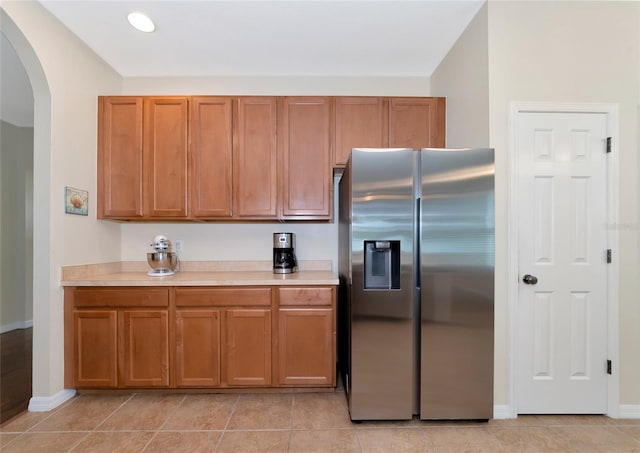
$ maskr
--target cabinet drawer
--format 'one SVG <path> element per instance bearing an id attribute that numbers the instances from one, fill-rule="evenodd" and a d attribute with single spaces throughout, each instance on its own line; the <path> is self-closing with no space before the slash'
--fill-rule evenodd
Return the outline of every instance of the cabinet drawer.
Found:
<path id="1" fill-rule="evenodd" d="M 305 288 L 279 288 L 279 306 L 285 306 L 300 305 L 307 306 L 328 305 L 332 305 L 334 288 L 332 287 L 309 287 Z"/>
<path id="2" fill-rule="evenodd" d="M 152 306 L 157 307 L 168 307 L 169 293 L 169 288 L 144 288 L 75 288 L 73 292 L 73 302 L 76 307 L 148 307 Z"/>
<path id="3" fill-rule="evenodd" d="M 247 288 L 235 287 L 233 288 L 217 288 L 213 289 L 193 288 L 175 288 L 176 300 L 176 306 L 190 306 L 194 307 L 207 306 L 271 306 L 271 288 Z"/>

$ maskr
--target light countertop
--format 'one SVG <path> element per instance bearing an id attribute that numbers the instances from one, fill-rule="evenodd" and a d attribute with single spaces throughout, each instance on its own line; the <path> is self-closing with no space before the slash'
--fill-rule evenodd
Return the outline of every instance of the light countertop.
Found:
<path id="1" fill-rule="evenodd" d="M 274 274 L 269 266 L 267 271 L 265 263 L 208 263 L 183 263 L 183 270 L 171 276 L 160 277 L 147 275 L 148 267 L 145 263 L 111 263 L 99 265 L 73 266 L 63 267 L 62 271 L 61 286 L 250 286 L 313 285 L 338 285 L 339 281 L 337 274 L 328 269 L 326 263 L 301 264 L 298 272 L 287 274 Z"/>

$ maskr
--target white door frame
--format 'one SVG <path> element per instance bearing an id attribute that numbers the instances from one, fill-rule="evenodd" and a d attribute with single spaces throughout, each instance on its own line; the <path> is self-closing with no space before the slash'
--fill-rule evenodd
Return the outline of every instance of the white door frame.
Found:
<path id="1" fill-rule="evenodd" d="M 618 164 L 619 160 L 618 105 L 601 103 L 556 103 L 534 102 L 511 102 L 508 122 L 509 144 L 507 160 L 509 169 L 508 194 L 508 216 L 509 220 L 508 231 L 508 323 L 509 340 L 508 357 L 510 378 L 509 389 L 509 404 L 508 411 L 511 418 L 517 418 L 518 406 L 516 387 L 518 364 L 517 352 L 519 279 L 518 258 L 519 233 L 518 228 L 518 169 L 519 157 L 517 153 L 518 135 L 518 122 L 519 114 L 527 112 L 540 113 L 556 113 L 560 112 L 575 113 L 601 113 L 606 115 L 607 136 L 612 137 L 612 149 L 607 161 L 607 238 L 608 248 L 612 249 L 612 262 L 607 267 L 607 345 L 608 359 L 613 361 L 612 374 L 608 379 L 607 396 L 607 415 L 615 418 L 619 416 L 619 363 L 618 357 L 619 307 L 619 235 L 617 226 L 619 225 L 619 195 L 618 191 L 619 171 Z"/>

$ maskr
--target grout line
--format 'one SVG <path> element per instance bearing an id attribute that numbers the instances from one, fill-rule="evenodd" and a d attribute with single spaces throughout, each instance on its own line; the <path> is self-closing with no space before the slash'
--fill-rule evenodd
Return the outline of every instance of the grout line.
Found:
<path id="1" fill-rule="evenodd" d="M 363 451 L 362 446 L 360 442 L 360 438 L 358 430 L 354 428 L 354 434 L 357 447 L 359 452 L 361 452 Z"/>
<path id="2" fill-rule="evenodd" d="M 229 424 L 234 415 L 241 396 L 239 393 L 232 407 L 231 412 L 223 429 L 223 431 L 227 431 L 228 429 Z"/>
<path id="3" fill-rule="evenodd" d="M 0 450 L 4 449 L 5 447 L 13 442 L 25 434 L 24 432 L 16 433 L 13 432 L 8 434 L 15 434 L 17 435 L 12 439 L 5 443 L 0 443 Z M 8 433 L 3 432 L 2 434 L 6 434 Z"/>
<path id="4" fill-rule="evenodd" d="M 158 431 L 155 431 L 153 435 L 145 445 L 142 449 L 141 452 L 142 453 L 146 451 L 148 447 L 158 434 Z"/>
<path id="5" fill-rule="evenodd" d="M 184 403 L 188 395 L 186 394 L 185 394 L 179 404 L 176 405 L 176 406 L 166 418 L 162 425 L 156 430 L 160 431 L 167 423 L 172 416 Z"/>
<path id="6" fill-rule="evenodd" d="M 290 410 L 290 417 L 289 428 L 287 436 L 287 453 L 291 452 L 291 433 L 293 429 L 293 423 L 295 408 L 296 394 L 294 393 L 292 397 L 291 405 Z"/>
<path id="7" fill-rule="evenodd" d="M 93 431 L 98 431 L 98 429 L 102 426 L 120 409 L 126 404 L 133 399 L 136 394 L 137 393 L 132 393 L 132 394 L 116 408 L 114 409 L 112 413 L 107 416 L 104 420 L 95 427 L 94 427 Z"/>
<path id="8" fill-rule="evenodd" d="M 75 398 L 81 398 L 81 394 L 76 397 L 72 398 L 67 401 L 66 401 L 61 405 L 48 412 L 49 412 L 48 415 L 41 420 L 34 424 L 34 425 L 23 431 L 20 432 L 22 433 L 31 432 L 31 431 L 42 423 L 47 420 L 54 415 L 63 408 L 71 404 L 72 401 L 76 401 L 77 399 Z"/>
<path id="9" fill-rule="evenodd" d="M 72 451 L 80 445 L 91 433 L 90 431 L 87 431 L 85 435 L 68 450 L 70 452 Z"/>
<path id="10" fill-rule="evenodd" d="M 154 433 L 142 449 L 141 452 L 147 451 L 146 450 L 153 441 L 158 434 L 167 423 L 171 417 L 179 408 L 184 402 L 187 398 L 187 394 L 185 394 L 182 399 L 174 408 L 168 415 L 164 421 L 159 428 L 156 429 Z"/>
<path id="11" fill-rule="evenodd" d="M 231 409 L 231 413 L 229 415 L 221 433 L 215 446 L 213 452 L 217 452 L 222 442 L 222 440 L 228 428 L 230 422 L 235 412 L 237 406 L 239 402 L 241 394 L 238 394 L 233 404 Z"/>
<path id="12" fill-rule="evenodd" d="M 294 393 L 293 395 L 291 405 L 290 413 L 290 417 L 289 430 L 292 430 L 293 428 L 293 421 L 295 410 L 296 395 Z"/>

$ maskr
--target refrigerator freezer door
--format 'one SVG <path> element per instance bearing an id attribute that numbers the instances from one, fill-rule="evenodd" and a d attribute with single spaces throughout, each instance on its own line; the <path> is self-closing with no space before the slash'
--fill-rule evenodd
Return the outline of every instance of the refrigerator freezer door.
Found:
<path id="1" fill-rule="evenodd" d="M 421 188 L 421 348 L 420 419 L 492 419 L 493 407 L 494 242 L 494 154 L 492 149 L 468 149 L 464 150 L 422 149 L 421 154 L 422 183 Z"/>
<path id="2" fill-rule="evenodd" d="M 411 419 L 414 412 L 417 383 L 415 381 L 415 322 L 414 313 L 415 273 L 413 269 L 414 239 L 414 164 L 418 153 L 408 149 L 353 149 L 346 173 L 351 175 L 351 194 L 343 194 L 351 198 L 351 248 L 352 282 L 350 290 L 350 373 L 347 386 L 350 415 L 353 420 L 400 419 Z M 371 255 L 381 253 L 375 266 L 369 264 L 370 284 L 365 284 L 365 244 L 369 245 Z M 399 276 L 394 277 L 394 268 L 399 269 Z"/>

